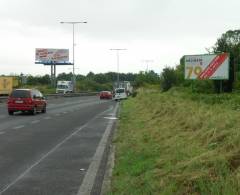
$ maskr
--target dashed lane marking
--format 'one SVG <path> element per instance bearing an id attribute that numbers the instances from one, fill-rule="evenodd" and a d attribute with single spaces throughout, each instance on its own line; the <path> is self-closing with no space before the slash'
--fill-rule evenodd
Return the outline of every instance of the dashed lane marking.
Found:
<path id="1" fill-rule="evenodd" d="M 31 122 L 31 124 L 35 124 L 40 122 L 40 120 L 35 120 Z"/>
<path id="2" fill-rule="evenodd" d="M 51 117 L 44 117 L 43 119 L 47 120 L 51 119 Z"/>
<path id="3" fill-rule="evenodd" d="M 16 129 L 20 129 L 26 126 L 22 125 L 21 125 L 19 126 L 13 127 L 13 129 L 18 130 Z"/>

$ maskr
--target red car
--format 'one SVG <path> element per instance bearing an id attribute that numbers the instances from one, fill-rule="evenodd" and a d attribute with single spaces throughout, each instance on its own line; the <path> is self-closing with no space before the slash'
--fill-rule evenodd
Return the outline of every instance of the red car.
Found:
<path id="1" fill-rule="evenodd" d="M 101 91 L 99 95 L 100 97 L 100 99 L 112 99 L 112 93 L 109 91 Z"/>
<path id="2" fill-rule="evenodd" d="M 38 112 L 46 113 L 46 105 L 47 105 L 46 101 L 41 92 L 36 89 L 16 89 L 14 90 L 13 90 L 8 99 L 7 106 L 9 115 L 13 115 L 15 111 L 20 111 L 24 112 L 27 111 L 34 115 L 37 111 Z"/>

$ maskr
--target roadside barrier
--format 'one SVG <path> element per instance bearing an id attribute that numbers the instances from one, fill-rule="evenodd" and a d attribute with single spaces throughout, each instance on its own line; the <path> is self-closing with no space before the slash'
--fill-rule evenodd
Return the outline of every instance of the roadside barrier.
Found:
<path id="1" fill-rule="evenodd" d="M 59 94 L 47 94 L 45 95 L 46 99 L 60 98 L 64 97 L 62 98 L 71 97 L 87 96 L 94 96 L 100 93 L 96 92 L 81 92 L 79 93 L 75 93 Z M 0 96 L 0 103 L 6 102 L 6 101 L 8 97 L 9 96 Z"/>

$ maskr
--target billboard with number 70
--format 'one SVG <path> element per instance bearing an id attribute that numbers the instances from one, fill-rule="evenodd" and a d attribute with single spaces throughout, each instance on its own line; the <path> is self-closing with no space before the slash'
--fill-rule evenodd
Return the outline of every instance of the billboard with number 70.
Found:
<path id="1" fill-rule="evenodd" d="M 194 79 L 203 80 L 209 79 L 216 80 L 228 80 L 229 78 L 229 54 L 227 53 L 223 53 L 219 54 L 199 55 L 188 55 L 184 56 L 185 58 L 185 79 L 187 79 L 196 80 Z"/>

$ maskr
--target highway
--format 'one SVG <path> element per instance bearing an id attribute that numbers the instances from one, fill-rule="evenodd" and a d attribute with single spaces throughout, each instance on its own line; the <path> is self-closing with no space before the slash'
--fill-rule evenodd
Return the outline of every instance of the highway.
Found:
<path id="1" fill-rule="evenodd" d="M 48 100 L 47 113 L 45 114 L 40 113 L 33 116 L 29 114 L 17 113 L 12 116 L 8 116 L 7 111 L 6 104 L 0 104 L 0 195 L 68 195 L 91 194 L 100 194 L 101 187 L 107 155 L 105 148 L 106 144 L 113 129 L 115 124 L 114 118 L 116 115 L 118 104 L 111 100 L 100 100 L 95 96 L 90 97 L 73 97 L 53 99 Z"/>

